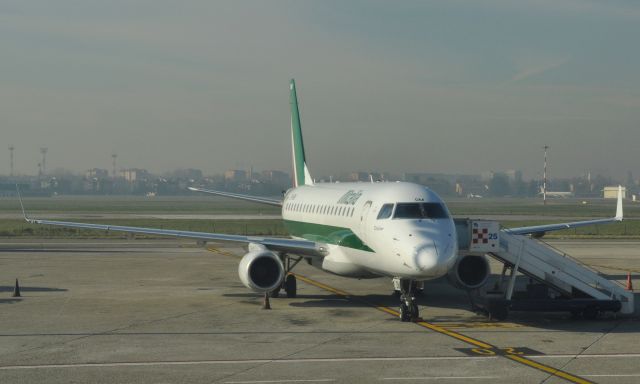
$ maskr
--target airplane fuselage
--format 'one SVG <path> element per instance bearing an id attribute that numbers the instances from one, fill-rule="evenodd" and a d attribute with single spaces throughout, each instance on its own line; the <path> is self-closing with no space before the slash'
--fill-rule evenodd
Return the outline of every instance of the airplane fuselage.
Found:
<path id="1" fill-rule="evenodd" d="M 421 185 L 401 182 L 382 182 L 378 183 L 322 183 L 311 186 L 301 186 L 288 191 L 283 202 L 282 217 L 290 236 L 327 244 L 330 253 L 317 266 L 324 270 L 344 276 L 359 277 L 390 276 L 418 280 L 428 280 L 443 276 L 455 263 L 457 255 L 457 241 L 454 223 L 443 201 L 436 193 Z"/>

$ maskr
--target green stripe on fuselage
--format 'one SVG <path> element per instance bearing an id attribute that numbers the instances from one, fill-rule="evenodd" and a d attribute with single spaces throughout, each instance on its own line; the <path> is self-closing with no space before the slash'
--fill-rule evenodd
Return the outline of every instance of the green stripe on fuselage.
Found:
<path id="1" fill-rule="evenodd" d="M 307 240 L 332 244 L 369 252 L 375 252 L 366 245 L 357 235 L 347 228 L 304 222 L 287 220 L 283 220 L 286 228 L 291 236 L 303 238 Z"/>

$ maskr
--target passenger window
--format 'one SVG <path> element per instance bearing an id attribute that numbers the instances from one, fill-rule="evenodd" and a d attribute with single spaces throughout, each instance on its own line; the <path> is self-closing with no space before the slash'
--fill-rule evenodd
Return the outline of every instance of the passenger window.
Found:
<path id="1" fill-rule="evenodd" d="M 384 204 L 381 208 L 377 217 L 378 220 L 390 218 L 392 214 L 394 204 Z"/>

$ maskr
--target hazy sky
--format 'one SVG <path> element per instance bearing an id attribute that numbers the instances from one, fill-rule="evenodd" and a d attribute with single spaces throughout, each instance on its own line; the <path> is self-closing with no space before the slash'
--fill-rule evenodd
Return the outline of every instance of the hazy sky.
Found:
<path id="1" fill-rule="evenodd" d="M 40 146 L 49 147 L 48 169 L 60 167 L 78 172 L 92 167 L 111 168 L 111 153 L 117 152 L 119 167 L 143 167 L 155 172 L 190 167 L 212 173 L 239 166 L 290 170 L 288 80 L 296 77 L 308 160 L 312 174 L 336 174 L 351 170 L 475 173 L 487 170 L 522 169 L 528 178 L 540 173 L 543 144 L 549 144 L 552 177 L 603 171 L 622 177 L 629 170 L 640 175 L 640 1 L 539 0 L 443 1 L 171 1 L 5 0 L 0 3 L 0 109 L 2 139 L 0 173 L 9 173 L 9 143 L 16 146 L 16 172 L 36 174 Z"/>

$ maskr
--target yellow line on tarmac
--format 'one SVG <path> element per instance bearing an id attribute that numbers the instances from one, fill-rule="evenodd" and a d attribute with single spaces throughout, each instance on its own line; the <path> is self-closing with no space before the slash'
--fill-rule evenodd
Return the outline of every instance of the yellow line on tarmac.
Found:
<path id="1" fill-rule="evenodd" d="M 517 355 L 511 354 L 506 354 L 505 357 L 518 362 L 532 367 L 548 373 L 555 376 L 559 377 L 571 382 L 579 384 L 592 384 L 593 382 L 554 368 L 536 362 Z"/>
<path id="2" fill-rule="evenodd" d="M 348 293 L 344 291 L 334 288 L 319 282 L 308 278 L 299 274 L 294 274 L 298 279 L 307 283 L 336 294 L 341 296 L 348 297 L 353 296 Z"/>
<path id="3" fill-rule="evenodd" d="M 564 379 L 573 383 L 580 384 L 591 384 L 592 382 L 566 372 L 560 370 L 511 353 L 500 354 L 514 361 Z M 424 321 L 419 321 L 414 324 L 448 336 L 483 349 L 495 355 L 494 351 L 499 349 L 490 344 L 464 335 L 446 328 Z M 385 306 L 377 305 L 370 303 L 365 300 L 360 299 L 347 292 L 334 288 L 306 277 L 299 274 L 293 274 L 299 279 L 307 283 L 345 297 L 365 303 L 379 310 L 394 316 L 399 316 L 398 311 Z"/>
<path id="4" fill-rule="evenodd" d="M 518 328 L 523 327 L 523 325 L 512 323 L 504 322 L 506 323 L 496 322 L 488 322 L 474 321 L 470 321 L 465 323 L 451 322 L 438 322 L 434 324 L 449 329 L 458 329 L 463 328 L 467 329 L 472 328 L 501 328 L 505 329 Z"/>
<path id="5" fill-rule="evenodd" d="M 364 303 L 390 315 L 398 317 L 400 313 L 394 309 L 384 306 L 373 304 L 365 300 L 359 299 L 348 293 L 328 286 L 327 285 L 298 274 L 294 274 L 297 278 L 307 283 L 345 297 L 349 297 L 353 299 Z M 461 334 L 427 322 L 420 321 L 415 323 L 423 327 L 455 338 L 478 347 L 488 349 L 494 348 L 493 346 L 478 340 L 465 336 Z"/>
<path id="6" fill-rule="evenodd" d="M 519 363 L 534 368 L 576 384 L 591 384 L 592 382 L 555 368 L 545 365 L 515 354 L 507 352 L 500 355 Z M 497 351 L 500 349 L 490 344 L 464 335 L 446 328 L 424 321 L 419 321 L 414 323 L 422 327 L 448 336 L 480 348 L 490 354 L 495 356 Z M 385 306 L 374 304 L 344 291 L 319 282 L 302 275 L 294 273 L 297 279 L 309 284 L 349 299 L 360 302 L 393 316 L 399 316 L 398 311 Z M 230 256 L 237 257 L 237 255 L 226 251 L 222 251 L 209 246 L 208 251 Z"/>

